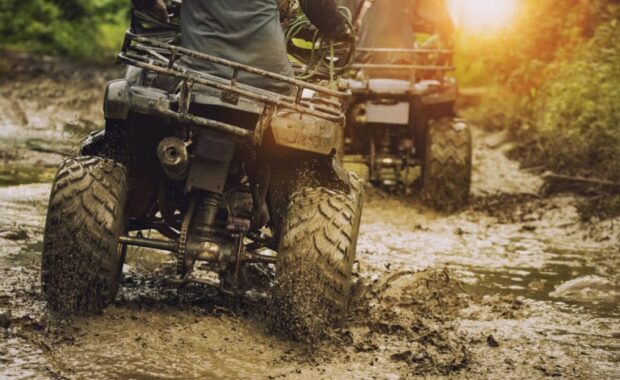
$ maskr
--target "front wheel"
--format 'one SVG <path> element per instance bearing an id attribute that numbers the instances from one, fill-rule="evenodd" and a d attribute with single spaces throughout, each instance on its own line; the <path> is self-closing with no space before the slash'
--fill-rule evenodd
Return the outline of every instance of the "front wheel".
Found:
<path id="1" fill-rule="evenodd" d="M 94 157 L 83 156 L 64 160 L 55 178 L 52 189 L 45 228 L 41 267 L 42 271 L 42 287 L 51 309 L 67 313 L 97 313 L 114 299 L 117 291 L 124 258 L 119 249 L 119 238 L 126 228 L 125 207 L 128 191 L 127 171 L 124 166 L 111 160 Z"/>
<path id="2" fill-rule="evenodd" d="M 455 211 L 467 204 L 471 185 L 472 165 L 472 141 L 471 132 L 467 123 L 449 118 L 445 118 L 437 120 L 432 120 L 429 124 L 426 139 L 425 155 L 423 164 L 422 197 L 425 202 L 434 208 L 441 211 Z"/>
<path id="3" fill-rule="evenodd" d="M 362 207 L 362 185 L 358 178 L 352 175 L 352 185 L 349 193 L 321 187 L 305 187 L 296 191 L 290 196 L 280 235 L 276 280 L 273 296 L 275 316 L 278 327 L 286 329 L 294 338 L 312 341 L 319 337 L 326 326 L 331 322 L 341 319 L 348 308 L 352 281 L 352 266 L 354 261 Z"/>

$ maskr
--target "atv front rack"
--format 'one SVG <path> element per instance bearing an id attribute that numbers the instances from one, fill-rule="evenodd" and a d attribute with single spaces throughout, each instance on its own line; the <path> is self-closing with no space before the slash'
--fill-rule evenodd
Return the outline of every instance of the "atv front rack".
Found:
<path id="1" fill-rule="evenodd" d="M 233 125 L 193 115 L 189 111 L 196 84 L 220 91 L 222 102 L 236 105 L 241 97 L 263 107 L 263 115 L 270 119 L 276 109 L 287 109 L 303 115 L 309 115 L 333 122 L 344 122 L 344 100 L 349 94 L 253 67 L 166 43 L 153 38 L 142 37 L 128 31 L 123 50 L 118 56 L 120 62 L 177 79 L 179 83 L 178 89 L 178 109 L 153 105 L 154 111 L 177 120 L 211 128 L 243 138 L 252 138 L 256 142 L 260 141 L 262 132 L 260 126 L 269 124 L 270 120 L 261 119 L 255 132 Z M 239 83 L 238 78 L 241 71 L 289 85 L 293 90 L 291 95 L 281 94 Z M 184 58 L 225 66 L 232 69 L 231 79 L 222 78 L 189 68 L 179 61 Z"/>

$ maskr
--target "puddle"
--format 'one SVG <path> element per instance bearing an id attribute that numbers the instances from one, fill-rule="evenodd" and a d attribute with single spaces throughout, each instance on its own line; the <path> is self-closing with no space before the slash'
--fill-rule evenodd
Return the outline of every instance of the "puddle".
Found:
<path id="1" fill-rule="evenodd" d="M 270 365 L 286 348 L 286 343 L 279 343 L 253 325 L 228 316 L 217 317 L 174 311 L 149 311 L 138 313 L 129 313 L 122 309 L 110 308 L 105 318 L 94 318 L 78 321 L 77 326 L 88 334 L 85 338 L 78 338 L 77 344 L 64 346 L 55 353 L 68 367 L 73 368 L 77 376 L 93 379 L 178 378 L 180 373 L 186 378 L 252 378 L 257 375 L 277 372 L 269 369 Z M 182 351 L 184 355 L 178 355 L 177 351 Z"/>
<path id="2" fill-rule="evenodd" d="M 4 336 L 0 329 L 0 378 L 17 380 L 26 379 L 37 379 L 50 378 L 54 375 L 53 371 L 49 370 L 50 364 L 46 358 L 43 351 L 22 338 L 8 337 Z"/>
<path id="3" fill-rule="evenodd" d="M 555 303 L 561 306 L 564 310 L 577 313 L 584 309 L 602 317 L 620 317 L 620 308 L 618 304 L 618 290 L 611 280 L 605 278 L 591 275 L 597 271 L 590 267 L 576 269 L 569 267 L 558 265 L 546 267 L 542 270 L 527 268 L 513 268 L 528 273 L 524 275 L 511 275 L 509 270 L 502 271 L 490 270 L 478 267 L 457 267 L 450 266 L 464 282 L 464 289 L 472 294 L 489 295 L 507 295 Z M 575 288 L 572 293 L 558 292 L 557 289 L 568 283 L 581 280 L 579 288 Z"/>
<path id="4" fill-rule="evenodd" d="M 50 184 L 30 184 L 25 185 L 6 187 L 0 187 L 0 207 L 2 218 L 0 218 L 0 266 L 12 267 L 17 266 L 28 266 L 39 260 L 42 245 L 45 214 L 50 188 Z"/>
<path id="5" fill-rule="evenodd" d="M 57 169 L 56 167 L 35 166 L 17 165 L 0 165 L 0 187 L 13 186 L 22 184 L 45 183 L 50 183 L 53 179 L 56 173 Z"/>
<path id="6" fill-rule="evenodd" d="M 418 270 L 435 267 L 448 266 L 472 293 L 511 295 L 551 302 L 564 302 L 571 306 L 577 305 L 603 316 L 620 316 L 617 287 L 620 264 L 620 259 L 614 240 L 602 242 L 584 237 L 586 232 L 578 231 L 578 218 L 562 199 L 556 200 L 562 207 L 545 206 L 551 211 L 544 213 L 535 221 L 504 223 L 498 223 L 497 219 L 481 212 L 468 211 L 447 217 L 435 214 L 406 200 L 389 199 L 378 201 L 372 200 L 366 204 L 360 240 L 358 244 L 359 256 L 370 269 L 379 272 L 386 270 Z M 549 295 L 565 283 L 588 275 L 597 275 L 607 281 L 607 290 L 599 292 L 582 292 L 583 297 L 553 297 Z M 523 218 L 530 219 L 526 213 Z"/>

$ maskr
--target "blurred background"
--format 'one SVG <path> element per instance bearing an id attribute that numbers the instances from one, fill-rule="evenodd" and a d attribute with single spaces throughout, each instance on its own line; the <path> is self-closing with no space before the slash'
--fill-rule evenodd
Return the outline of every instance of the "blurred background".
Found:
<path id="1" fill-rule="evenodd" d="M 620 182 L 620 1 L 609 0 L 449 0 L 448 5 L 459 30 L 456 74 L 464 94 L 479 95 L 479 104 L 464 111 L 466 117 L 484 130 L 506 130 L 520 143 L 511 153 L 525 167 L 537 167 L 566 175 L 594 177 Z M 620 209 L 619 197 L 603 197 L 584 208 L 585 214 L 617 214 Z"/>
<path id="2" fill-rule="evenodd" d="M 462 91 L 462 113 L 480 128 L 487 130 L 506 130 L 522 142 L 514 152 L 527 167 L 539 166 L 567 175 L 591 176 L 616 182 L 620 181 L 620 33 L 620 2 L 614 0 L 447 0 L 447 4 L 458 28 L 456 72 Z M 4 53 L 0 59 L 0 73 L 7 73 L 11 65 L 9 56 L 22 53 L 52 55 L 79 65 L 112 65 L 128 22 L 128 0 L 3 0 L 0 5 L 0 48 Z M 620 201 L 614 199 L 615 209 L 620 209 Z M 101 124 L 93 117 L 93 124 Z"/>

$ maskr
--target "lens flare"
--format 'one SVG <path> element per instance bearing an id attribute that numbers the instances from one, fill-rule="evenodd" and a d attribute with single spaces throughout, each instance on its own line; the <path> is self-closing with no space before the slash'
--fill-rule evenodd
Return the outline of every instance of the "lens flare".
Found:
<path id="1" fill-rule="evenodd" d="M 518 5 L 518 0 L 448 0 L 448 4 L 450 12 L 457 26 L 465 31 L 472 32 L 486 32 L 500 29 L 508 24 L 517 13 Z"/>

